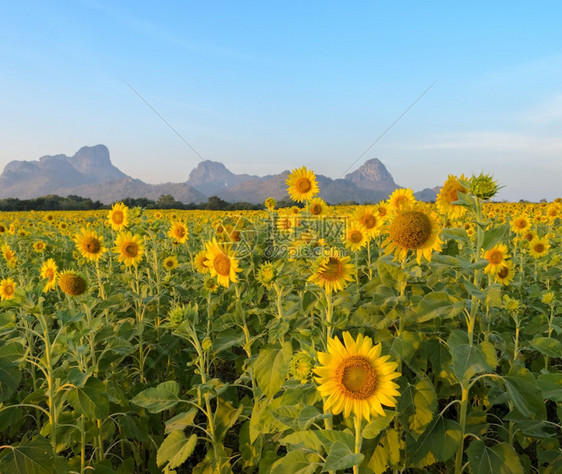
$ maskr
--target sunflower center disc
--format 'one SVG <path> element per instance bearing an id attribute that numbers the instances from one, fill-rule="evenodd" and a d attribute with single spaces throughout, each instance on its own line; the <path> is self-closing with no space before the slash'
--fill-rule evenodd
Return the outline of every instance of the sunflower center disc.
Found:
<path id="1" fill-rule="evenodd" d="M 295 186 L 297 190 L 301 193 L 307 193 L 311 190 L 312 186 L 312 185 L 311 181 L 307 178 L 306 177 L 302 177 L 296 182 Z"/>
<path id="2" fill-rule="evenodd" d="M 183 228 L 179 227 L 180 228 L 176 228 L 175 232 L 176 236 L 177 237 L 181 239 L 182 238 L 185 236 L 185 230 Z"/>
<path id="3" fill-rule="evenodd" d="M 84 245 L 87 251 L 90 253 L 94 254 L 99 252 L 101 248 L 101 244 L 100 243 L 97 239 L 91 238 L 87 240 L 86 240 Z"/>
<path id="4" fill-rule="evenodd" d="M 8 285 L 4 287 L 4 293 L 7 295 L 13 295 L 14 293 L 14 287 L 10 285 Z"/>
<path id="5" fill-rule="evenodd" d="M 365 228 L 369 229 L 373 228 L 376 224 L 376 219 L 373 215 L 369 214 L 365 214 L 361 219 L 361 222 L 364 226 Z"/>
<path id="6" fill-rule="evenodd" d="M 45 272 L 45 278 L 48 278 L 50 282 L 51 281 L 52 281 L 54 277 L 54 272 L 52 268 L 48 268 Z"/>
<path id="7" fill-rule="evenodd" d="M 534 249 L 534 251 L 538 253 L 542 253 L 544 250 L 544 245 L 541 243 L 537 243 L 539 244 L 535 244 Z"/>
<path id="8" fill-rule="evenodd" d="M 496 250 L 497 251 L 493 251 L 489 256 L 488 260 L 491 264 L 495 264 L 496 265 L 502 262 L 502 253 Z"/>
<path id="9" fill-rule="evenodd" d="M 126 253 L 128 257 L 132 258 L 136 257 L 138 253 L 138 249 L 137 245 L 133 243 L 129 243 L 125 248 L 125 253 Z"/>
<path id="10" fill-rule="evenodd" d="M 430 218 L 425 213 L 418 211 L 407 211 L 395 217 L 390 227 L 390 238 L 401 246 L 408 249 L 416 249 L 425 243 L 431 235 L 432 230 Z"/>
<path id="11" fill-rule="evenodd" d="M 352 231 L 350 235 L 350 241 L 353 243 L 357 244 L 361 242 L 363 237 L 362 233 L 359 231 Z"/>
<path id="12" fill-rule="evenodd" d="M 364 356 L 353 356 L 344 360 L 336 370 L 336 380 L 338 384 L 348 396 L 357 399 L 365 399 L 370 397 L 375 391 L 376 387 L 377 375 L 371 363 Z"/>
<path id="13" fill-rule="evenodd" d="M 310 213 L 313 215 L 318 215 L 321 213 L 322 209 L 321 205 L 317 204 L 314 204 L 310 209 Z"/>
<path id="14" fill-rule="evenodd" d="M 123 220 L 123 215 L 122 211 L 117 210 L 113 212 L 112 216 L 112 220 L 116 225 L 122 224 Z"/>
<path id="15" fill-rule="evenodd" d="M 507 266 L 502 266 L 500 270 L 497 275 L 500 279 L 506 278 L 508 276 L 508 272 L 509 270 Z"/>
<path id="16" fill-rule="evenodd" d="M 225 276 L 229 276 L 230 272 L 230 267 L 231 265 L 229 257 L 221 253 L 216 255 L 213 261 L 213 265 L 216 271 L 220 275 Z"/>
<path id="17" fill-rule="evenodd" d="M 338 258 L 334 257 L 329 257 L 328 262 L 324 265 L 324 269 L 320 272 L 323 278 L 328 281 L 336 281 L 342 276 L 343 272 L 343 264 Z"/>

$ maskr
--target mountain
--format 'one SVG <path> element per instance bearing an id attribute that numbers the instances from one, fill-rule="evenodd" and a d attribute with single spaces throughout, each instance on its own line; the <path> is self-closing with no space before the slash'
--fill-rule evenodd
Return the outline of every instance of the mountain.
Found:
<path id="1" fill-rule="evenodd" d="M 244 201 L 261 204 L 269 196 L 279 200 L 288 197 L 286 179 L 290 172 L 286 170 L 278 174 L 260 177 L 253 175 L 233 173 L 220 162 L 204 161 L 191 171 L 187 181 L 179 183 L 149 184 L 125 174 L 112 164 L 107 146 L 102 145 L 82 147 L 72 158 L 65 155 L 44 156 L 35 161 L 10 161 L 0 176 L 0 198 L 15 197 L 21 199 L 29 199 L 52 194 L 64 196 L 75 195 L 101 201 L 106 204 L 129 197 L 136 198 L 145 197 L 156 201 L 161 195 L 170 194 L 178 201 L 186 203 L 206 201 L 208 197 L 215 195 L 229 202 Z M 321 175 L 317 175 L 320 197 L 332 204 L 349 201 L 376 203 L 387 198 L 398 186 L 382 162 L 376 158 L 365 161 L 357 170 L 347 174 L 342 178 L 334 179 Z M 439 188 L 421 190 L 416 196 L 423 200 L 434 200 Z"/>

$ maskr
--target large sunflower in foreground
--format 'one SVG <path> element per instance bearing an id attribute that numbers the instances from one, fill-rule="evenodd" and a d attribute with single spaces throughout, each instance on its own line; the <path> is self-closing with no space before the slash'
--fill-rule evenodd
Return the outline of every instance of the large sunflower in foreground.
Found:
<path id="1" fill-rule="evenodd" d="M 129 220 L 128 216 L 129 212 L 129 208 L 124 204 L 122 202 L 118 202 L 113 205 L 111 210 L 108 213 L 106 224 L 114 230 L 118 232 L 123 230 L 129 226 Z"/>
<path id="2" fill-rule="evenodd" d="M 0 280 L 0 301 L 8 300 L 14 298 L 16 284 L 12 278 L 8 278 Z"/>
<path id="3" fill-rule="evenodd" d="M 314 172 L 303 167 L 292 170 L 286 181 L 288 188 L 288 192 L 290 196 L 294 201 L 299 202 L 307 201 L 311 199 L 319 192 L 319 190 Z"/>
<path id="4" fill-rule="evenodd" d="M 355 341 L 349 332 L 343 332 L 344 345 L 338 337 L 330 338 L 327 345 L 327 352 L 318 352 L 317 356 L 321 366 L 313 369 L 318 383 L 318 389 L 324 400 L 324 410 L 337 414 L 342 412 L 347 419 L 352 412 L 359 419 L 364 418 L 369 421 L 371 416 L 386 416 L 382 406 L 395 407 L 397 403 L 396 397 L 400 395 L 398 391 L 399 386 L 392 381 L 402 375 L 396 371 L 397 363 L 388 361 L 389 356 L 381 356 L 381 344 L 374 345 L 370 337 L 359 335 Z"/>
<path id="5" fill-rule="evenodd" d="M 439 237 L 440 227 L 436 213 L 430 210 L 425 210 L 420 204 L 400 211 L 394 216 L 387 229 L 388 236 L 382 245 L 385 249 L 385 254 L 390 254 L 394 252 L 395 260 L 403 261 L 407 256 L 408 252 L 411 251 L 416 254 L 418 264 L 420 264 L 422 255 L 429 262 L 433 251 L 441 251 L 441 241 Z"/>
<path id="6" fill-rule="evenodd" d="M 89 260 L 95 261 L 99 260 L 106 249 L 103 245 L 103 237 L 99 236 L 95 231 L 83 228 L 82 227 L 81 231 L 74 236 L 74 241 L 78 250 L 83 257 Z"/>
<path id="7" fill-rule="evenodd" d="M 118 234 L 118 235 L 115 241 L 115 246 L 112 251 L 119 255 L 116 258 L 127 266 L 136 266 L 143 258 L 145 247 L 142 237 L 138 235 L 134 235 L 130 232 L 125 232 Z"/>
<path id="8" fill-rule="evenodd" d="M 50 258 L 42 264 L 40 271 L 40 275 L 42 279 L 46 279 L 48 280 L 42 292 L 47 292 L 56 287 L 58 275 L 58 268 L 55 262 L 52 258 Z"/>
<path id="9" fill-rule="evenodd" d="M 320 256 L 316 261 L 313 268 L 313 273 L 307 280 L 325 289 L 328 294 L 334 291 L 342 290 L 347 283 L 353 279 L 353 273 L 355 266 L 349 263 L 350 256 L 340 256 L 338 249 L 331 248 L 329 254 L 325 256 Z"/>
<path id="10" fill-rule="evenodd" d="M 207 261 L 204 262 L 208 268 L 212 277 L 216 277 L 219 284 L 225 287 L 229 286 L 230 282 L 236 283 L 238 282 L 237 273 L 241 271 L 238 267 L 238 261 L 234 253 L 229 246 L 220 244 L 214 239 L 210 242 L 206 243 L 206 254 Z"/>
<path id="11" fill-rule="evenodd" d="M 466 212 L 466 207 L 452 203 L 458 200 L 458 193 L 467 193 L 468 189 L 462 184 L 461 180 L 466 181 L 466 179 L 463 174 L 459 179 L 453 175 L 449 175 L 436 199 L 437 206 L 440 212 L 453 220 L 462 217 Z"/>

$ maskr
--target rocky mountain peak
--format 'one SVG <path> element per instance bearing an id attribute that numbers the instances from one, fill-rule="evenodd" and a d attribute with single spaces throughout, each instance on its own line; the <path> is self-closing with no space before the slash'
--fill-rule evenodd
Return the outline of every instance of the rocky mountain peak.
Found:
<path id="1" fill-rule="evenodd" d="M 394 188 L 398 187 L 393 178 L 384 165 L 378 158 L 374 158 L 368 160 L 355 171 L 346 175 L 344 180 L 351 181 L 359 187 L 367 189 L 378 189 L 380 190 Z"/>

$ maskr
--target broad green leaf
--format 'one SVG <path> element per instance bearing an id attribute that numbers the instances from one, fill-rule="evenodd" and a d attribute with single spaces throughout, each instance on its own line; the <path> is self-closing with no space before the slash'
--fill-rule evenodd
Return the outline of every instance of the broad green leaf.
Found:
<path id="1" fill-rule="evenodd" d="M 318 453 L 322 453 L 322 448 L 323 446 L 319 439 L 314 430 L 308 430 L 304 431 L 298 431 L 290 434 L 282 438 L 279 442 L 283 445 L 287 445 L 290 444 L 297 447 L 305 448 L 309 450 L 315 451 Z"/>
<path id="2" fill-rule="evenodd" d="M 437 407 L 437 396 L 432 383 L 426 378 L 422 378 L 414 387 L 414 414 L 409 419 L 409 425 L 411 430 L 419 434 L 423 433 L 425 429 L 433 419 L 433 415 Z"/>
<path id="3" fill-rule="evenodd" d="M 459 314 L 462 310 L 464 306 L 464 301 L 453 302 L 452 298 L 445 292 L 432 292 L 425 295 L 416 308 L 416 321 L 419 323 L 427 322 L 435 318 L 439 318 L 443 319 L 452 318 Z"/>
<path id="4" fill-rule="evenodd" d="M 537 383 L 542 393 L 544 398 L 558 402 L 562 402 L 562 374 L 560 373 L 541 374 L 537 379 Z"/>
<path id="5" fill-rule="evenodd" d="M 504 442 L 499 443 L 491 447 L 486 446 L 484 442 L 480 440 L 473 440 L 466 451 L 469 462 L 470 471 L 474 474 L 523 474 L 523 468 L 519 460 L 518 454 L 511 446 Z"/>
<path id="6" fill-rule="evenodd" d="M 550 357 L 557 358 L 562 358 L 562 343 L 558 340 L 553 338 L 547 337 L 536 337 L 530 342 L 531 346 L 543 354 Z"/>
<path id="7" fill-rule="evenodd" d="M 355 442 L 354 436 L 351 432 L 347 431 L 327 430 L 319 430 L 314 431 L 322 443 L 326 452 L 330 451 L 331 447 L 335 442 L 339 442 L 347 445 L 350 450 L 353 450 Z"/>
<path id="8" fill-rule="evenodd" d="M 467 380 L 480 373 L 489 371 L 493 369 L 489 366 L 483 353 L 478 347 L 466 344 L 462 344 L 452 348 L 452 366 L 453 372 L 459 381 Z"/>
<path id="9" fill-rule="evenodd" d="M 291 451 L 285 456 L 274 463 L 271 467 L 270 474 L 312 474 L 317 470 L 317 466 L 320 459 L 319 456 L 308 453 L 308 454 L 301 451 Z"/>
<path id="10" fill-rule="evenodd" d="M 281 348 L 271 348 L 261 349 L 257 358 L 254 364 L 254 372 L 258 385 L 265 395 L 272 397 L 279 391 L 285 380 L 287 375 L 289 363 L 292 355 L 292 348 L 290 342 L 285 342 Z"/>
<path id="11" fill-rule="evenodd" d="M 321 413 L 318 409 L 313 406 L 305 406 L 300 412 L 298 418 L 298 423 L 299 429 L 304 430 L 308 429 L 312 423 L 317 422 L 332 415 L 325 413 Z"/>
<path id="12" fill-rule="evenodd" d="M 485 358 L 487 364 L 493 369 L 497 367 L 497 360 L 496 347 L 490 342 L 486 340 L 482 342 L 479 346 Z"/>
<path id="13" fill-rule="evenodd" d="M 386 416 L 382 417 L 380 416 L 375 418 L 371 421 L 363 428 L 362 435 L 364 439 L 373 439 L 386 429 L 395 416 L 396 412 L 385 411 Z"/>
<path id="14" fill-rule="evenodd" d="M 486 251 L 490 249 L 496 245 L 504 240 L 508 230 L 509 230 L 509 224 L 505 224 L 498 227 L 493 227 L 485 231 L 482 247 Z"/>
<path id="15" fill-rule="evenodd" d="M 192 408 L 191 410 L 177 414 L 177 415 L 165 422 L 165 432 L 167 433 L 178 430 L 183 430 L 189 426 L 191 426 L 193 423 L 198 411 L 196 408 Z"/>
<path id="16" fill-rule="evenodd" d="M 13 363 L 10 359 L 5 357 L 0 359 L 0 402 L 6 401 L 14 394 L 18 387 L 21 379 L 21 372 L 17 365 Z"/>
<path id="17" fill-rule="evenodd" d="M 148 428 L 144 422 L 143 424 L 143 419 L 133 416 L 125 414 L 119 418 L 119 423 L 123 432 L 125 436 L 131 439 L 135 439 L 139 441 L 149 443 Z"/>
<path id="18" fill-rule="evenodd" d="M 152 413 L 158 413 L 164 410 L 169 409 L 176 405 L 179 401 L 178 395 L 179 391 L 179 383 L 172 381 L 162 383 L 155 387 L 144 390 L 136 395 L 131 401 L 133 403 L 141 407 L 145 408 Z"/>
<path id="19" fill-rule="evenodd" d="M 398 433 L 394 430 L 388 430 L 382 438 L 373 453 L 367 465 L 368 469 L 372 470 L 374 474 L 381 474 L 387 471 L 389 467 L 393 468 L 397 466 L 400 461 L 401 454 L 400 451 L 400 443 Z"/>
<path id="20" fill-rule="evenodd" d="M 462 438 L 462 431 L 460 425 L 455 421 L 438 416 L 418 439 L 416 443 L 407 448 L 410 463 L 414 466 L 421 467 L 438 462 L 444 462 L 451 458 L 455 453 Z"/>
<path id="21" fill-rule="evenodd" d="M 109 401 L 104 383 L 97 379 L 89 378 L 85 383 L 83 388 L 76 388 L 69 391 L 68 396 L 68 401 L 71 406 L 87 418 L 92 419 L 103 419 L 109 415 Z"/>
<path id="22" fill-rule="evenodd" d="M 193 434 L 188 440 L 183 431 L 178 430 L 170 433 L 164 440 L 158 450 L 157 455 L 157 465 L 160 467 L 167 463 L 169 468 L 173 469 L 184 463 L 193 452 L 197 443 L 197 435 Z"/>
<path id="23" fill-rule="evenodd" d="M 15 474 L 55 474 L 54 469 L 54 459 L 53 450 L 49 441 L 43 437 L 39 436 L 34 439 L 9 447 L 5 447 L 2 451 L 2 455 L 0 458 L 0 472 Z"/>
<path id="24" fill-rule="evenodd" d="M 355 453 L 344 443 L 336 441 L 331 447 L 325 462 L 322 472 L 342 470 L 350 468 L 362 462 L 364 455 L 360 453 Z"/>
<path id="25" fill-rule="evenodd" d="M 515 407 L 523 417 L 530 419 L 543 419 L 547 416 L 542 394 L 538 385 L 531 372 L 526 369 L 522 369 L 518 374 L 512 370 L 509 375 L 503 377 L 508 395 Z"/>

